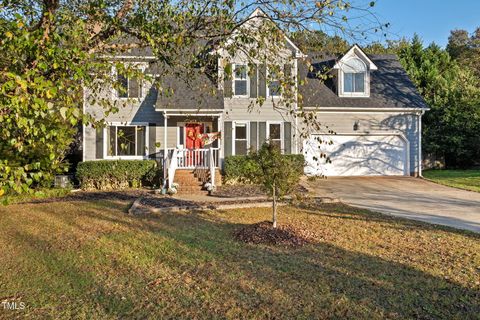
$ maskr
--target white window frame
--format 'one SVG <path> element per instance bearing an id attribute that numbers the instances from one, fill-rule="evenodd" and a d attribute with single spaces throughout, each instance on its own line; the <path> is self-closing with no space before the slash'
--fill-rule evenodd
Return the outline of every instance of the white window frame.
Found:
<path id="1" fill-rule="evenodd" d="M 279 124 L 280 126 L 280 134 L 281 150 L 282 154 L 285 153 L 284 147 L 285 149 L 284 132 L 284 122 L 280 121 L 267 121 L 266 127 L 267 125 L 266 132 L 266 137 L 267 141 L 270 141 L 270 125 L 273 124 Z"/>
<path id="2" fill-rule="evenodd" d="M 236 63 L 236 64 L 232 64 L 232 71 L 233 75 L 232 86 L 232 97 L 237 98 L 249 98 L 250 96 L 250 81 L 248 64 L 246 63 Z M 235 91 L 236 72 L 235 72 L 237 64 L 239 67 L 240 66 L 245 66 L 246 74 L 246 80 L 245 78 L 246 84 L 246 94 L 244 95 L 237 95 Z M 240 79 L 238 79 L 242 81 L 244 80 Z"/>
<path id="3" fill-rule="evenodd" d="M 268 67 L 267 69 L 267 75 L 266 80 L 267 78 L 266 89 L 266 93 L 267 97 L 275 99 L 278 99 L 282 98 L 282 93 L 281 91 L 279 95 L 271 96 L 270 93 L 269 80 L 271 80 L 272 79 L 268 79 L 270 75 L 270 71 Z M 280 81 L 277 76 L 277 80 L 279 83 L 280 88 L 281 86 L 281 85 Z"/>
<path id="4" fill-rule="evenodd" d="M 342 66 L 339 71 L 339 97 L 370 97 L 370 73 L 366 64 L 363 60 L 356 56 L 353 56 L 341 64 L 344 66 L 348 64 L 348 61 L 355 59 L 360 61 L 364 66 L 364 70 L 358 70 L 358 72 L 345 72 Z M 364 92 L 345 92 L 345 73 L 365 73 L 364 80 Z"/>
<path id="5" fill-rule="evenodd" d="M 103 158 L 110 160 L 118 160 L 122 159 L 129 160 L 139 160 L 148 159 L 149 130 L 149 123 L 139 122 L 109 122 L 103 130 Z M 137 156 L 108 156 L 108 150 L 107 131 L 110 126 L 121 127 L 137 127 L 141 126 L 145 127 L 145 154 L 141 156 L 135 155 Z M 135 148 L 137 148 L 137 134 L 135 134 Z M 115 144 L 118 146 L 118 139 Z"/>
<path id="6" fill-rule="evenodd" d="M 127 78 L 127 97 L 119 97 L 119 94 L 117 89 L 113 88 L 112 93 L 112 98 L 115 100 L 120 100 L 124 101 L 127 100 L 138 101 L 142 100 L 145 95 L 145 83 L 144 81 L 139 79 L 140 89 L 139 93 L 140 93 L 139 97 L 135 98 L 128 97 L 130 82 L 128 76 Z M 146 68 L 147 67 L 143 64 L 133 64 L 134 67 L 138 69 L 143 73 L 145 72 Z M 118 75 L 117 69 L 114 65 L 112 68 L 112 76 L 115 82 L 118 81 L 117 75 Z"/>
<path id="7" fill-rule="evenodd" d="M 250 122 L 248 121 L 233 121 L 232 124 L 233 128 L 232 137 L 232 155 L 236 155 L 236 143 L 235 145 L 236 139 L 236 126 L 239 125 L 245 125 L 246 127 L 246 143 L 247 151 L 246 149 L 247 154 L 251 147 L 250 144 Z"/>
<path id="8" fill-rule="evenodd" d="M 184 149 L 186 145 L 186 124 L 193 123 L 195 122 L 177 122 L 176 130 L 177 138 L 177 146 L 181 145 Z M 203 125 L 203 129 L 204 133 L 205 133 L 208 126 L 210 126 L 211 130 L 211 132 L 215 132 L 213 130 L 213 122 L 205 121 L 200 121 L 202 122 L 197 122 Z M 183 141 L 180 141 L 181 134 L 180 132 L 180 128 L 184 129 L 183 130 Z"/>

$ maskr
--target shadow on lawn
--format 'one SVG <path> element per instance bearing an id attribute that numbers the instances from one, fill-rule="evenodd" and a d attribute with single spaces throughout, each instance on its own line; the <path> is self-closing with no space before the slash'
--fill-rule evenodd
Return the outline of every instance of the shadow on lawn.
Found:
<path id="1" fill-rule="evenodd" d="M 409 266 L 360 253 L 348 251 L 330 244 L 321 242 L 299 249 L 276 248 L 241 244 L 232 240 L 231 233 L 245 225 L 233 224 L 218 220 L 213 216 L 199 212 L 183 216 L 171 214 L 143 218 L 141 229 L 147 228 L 151 231 L 171 239 L 180 244 L 181 256 L 190 257 L 194 262 L 206 253 L 234 274 L 244 274 L 261 287 L 267 287 L 273 291 L 282 290 L 288 301 L 299 303 L 322 303 L 314 299 L 307 301 L 309 297 L 332 295 L 333 301 L 325 298 L 323 308 L 335 313 L 332 305 L 345 297 L 349 300 L 352 310 L 344 309 L 336 316 L 384 315 L 381 317 L 418 318 L 444 318 L 457 317 L 465 319 L 477 317 L 480 312 L 480 292 L 445 279 L 436 277 Z M 259 298 L 255 305 L 268 305 L 276 302 L 256 293 L 254 288 L 250 294 Z M 288 282 L 294 284 L 295 289 L 290 290 L 282 285 Z M 190 271 L 194 277 L 196 273 L 196 266 L 192 265 Z M 229 282 L 225 279 L 217 279 L 218 283 Z M 292 306 L 286 306 L 284 313 Z M 389 218 L 385 222 L 392 222 Z"/>
<path id="2" fill-rule="evenodd" d="M 259 317 L 280 318 L 307 317 L 324 318 L 328 317 L 353 318 L 420 318 L 424 319 L 445 318 L 475 319 L 480 313 L 480 292 L 432 275 L 404 264 L 394 262 L 370 255 L 349 251 L 325 242 L 321 242 L 297 249 L 247 245 L 233 240 L 232 233 L 245 225 L 231 223 L 204 212 L 194 212 L 190 214 L 163 214 L 140 217 L 124 216 L 107 209 L 108 201 L 98 206 L 103 211 L 86 211 L 82 213 L 93 224 L 105 221 L 121 225 L 127 230 L 124 237 L 107 238 L 112 246 L 120 248 L 131 247 L 134 241 L 141 241 L 144 249 L 137 253 L 177 269 L 177 274 L 186 274 L 196 283 L 197 291 L 182 291 L 191 289 L 179 288 L 174 299 L 195 299 L 197 317 L 210 318 L 234 309 L 242 312 L 238 317 Z M 88 261 L 78 261 L 73 257 L 65 258 L 64 253 L 55 251 L 49 243 L 24 230 L 17 230 L 14 241 L 27 244 L 33 259 L 53 275 L 62 275 L 54 285 L 59 287 L 61 283 L 80 283 L 70 289 L 64 288 L 66 294 L 102 309 L 105 314 L 121 317 L 132 315 L 133 309 L 140 310 L 128 297 L 141 296 L 151 299 L 163 299 L 145 289 L 127 292 L 112 291 L 96 278 L 99 274 L 88 271 Z M 370 216 L 361 211 L 353 213 L 348 211 L 349 219 L 376 219 L 392 226 L 423 228 L 427 225 L 378 215 Z M 122 282 L 141 275 L 126 261 L 119 260 L 114 262 L 123 273 L 118 279 Z M 213 288 L 209 295 L 217 296 L 218 300 L 235 301 L 233 305 L 220 303 L 212 309 L 211 304 L 204 292 L 204 277 L 209 277 Z M 158 308 L 150 311 L 136 311 L 135 316 L 169 315 L 169 309 Z M 59 218 L 71 228 L 82 230 L 85 226 L 64 216 Z M 174 245 L 174 254 L 165 252 L 162 243 L 167 240 Z M 155 279 L 144 278 L 145 285 Z M 46 207 L 41 214 L 51 214 Z M 253 286 L 241 286 L 247 281 Z M 118 207 L 118 203 L 112 201 L 111 205 Z M 127 290 L 137 290 L 128 285 Z"/>

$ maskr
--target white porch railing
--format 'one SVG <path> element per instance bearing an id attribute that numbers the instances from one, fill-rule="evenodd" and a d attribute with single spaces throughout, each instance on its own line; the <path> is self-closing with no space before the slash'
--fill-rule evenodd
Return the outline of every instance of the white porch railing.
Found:
<path id="1" fill-rule="evenodd" d="M 215 168 L 218 163 L 218 148 L 211 148 L 207 149 L 177 149 L 176 157 L 177 157 L 178 168 L 185 169 L 206 168 L 210 168 L 212 164 Z M 210 152 L 213 157 L 211 160 L 210 156 Z M 210 163 L 212 160 L 214 163 Z"/>
<path id="2" fill-rule="evenodd" d="M 174 180 L 175 172 L 178 169 L 195 169 L 200 168 L 205 169 L 209 169 L 210 173 L 210 178 L 212 186 L 215 186 L 215 170 L 218 166 L 219 162 L 219 148 L 197 149 L 179 149 L 176 148 L 172 149 L 168 149 L 168 165 L 167 170 L 168 174 L 167 178 L 168 182 L 168 188 L 170 188 Z"/>

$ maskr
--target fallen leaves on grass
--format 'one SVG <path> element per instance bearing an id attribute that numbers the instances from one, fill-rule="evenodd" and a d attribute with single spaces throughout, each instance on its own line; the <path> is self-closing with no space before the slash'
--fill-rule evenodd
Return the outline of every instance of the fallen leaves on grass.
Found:
<path id="1" fill-rule="evenodd" d="M 275 228 L 272 227 L 272 223 L 268 221 L 264 221 L 252 225 L 248 225 L 237 231 L 234 234 L 235 239 L 246 243 L 289 246 L 295 247 L 302 246 L 313 242 L 314 235 L 311 231 L 289 225 L 282 225 Z"/>

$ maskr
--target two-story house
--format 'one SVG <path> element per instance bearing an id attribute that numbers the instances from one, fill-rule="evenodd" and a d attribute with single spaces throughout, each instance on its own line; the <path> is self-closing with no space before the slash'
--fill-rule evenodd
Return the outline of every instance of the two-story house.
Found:
<path id="1" fill-rule="evenodd" d="M 233 155 L 244 155 L 251 149 L 256 149 L 267 140 L 278 145 L 284 153 L 304 153 L 306 160 L 305 173 L 330 176 L 421 175 L 421 116 L 428 108 L 394 55 L 368 56 L 357 44 L 341 57 L 326 57 L 320 53 L 305 54 L 285 36 L 285 45 L 275 58 L 284 66 L 282 72 L 294 81 L 290 112 L 278 107 L 283 99 L 272 71 L 263 62 L 253 63 L 242 51 L 232 55 L 221 48 L 211 48 L 217 60 L 215 71 L 209 73 L 198 70 L 197 75 L 188 81 L 172 75 L 164 78 L 162 84 L 172 89 L 170 94 L 161 94 L 150 84 L 127 78 L 119 78 L 126 91 L 121 93 L 111 88 L 104 88 L 105 95 L 124 103 L 119 112 L 106 116 L 108 127 L 96 129 L 86 125 L 83 130 L 83 160 L 114 159 L 137 159 L 158 158 L 165 167 L 166 178 L 172 182 L 175 171 L 199 168 L 221 169 L 224 158 Z M 148 48 L 133 50 L 112 58 L 137 65 L 146 73 L 154 75 L 158 72 L 154 57 Z M 307 130 L 303 117 L 315 117 L 323 129 Z M 206 147 L 202 138 L 202 134 L 220 132 L 220 138 Z M 101 106 L 85 103 L 84 111 L 102 117 Z M 321 152 L 332 159 L 328 164 L 318 161 Z M 257 9 L 251 17 L 265 18 L 264 12 Z M 319 78 L 318 71 L 328 70 L 327 80 Z M 262 106 L 252 108 L 252 101 L 263 100 Z M 231 76 L 226 76 L 226 68 L 230 69 Z M 333 143 L 319 143 L 327 140 Z"/>

